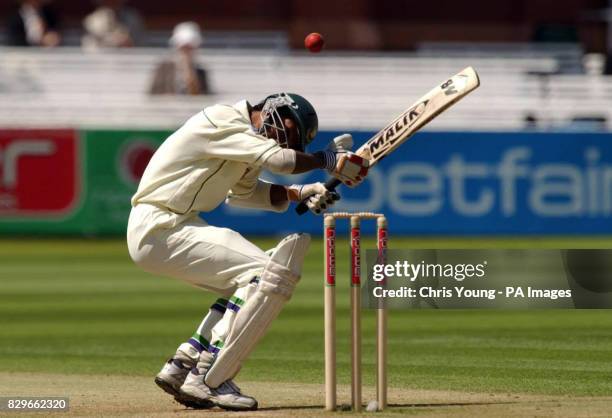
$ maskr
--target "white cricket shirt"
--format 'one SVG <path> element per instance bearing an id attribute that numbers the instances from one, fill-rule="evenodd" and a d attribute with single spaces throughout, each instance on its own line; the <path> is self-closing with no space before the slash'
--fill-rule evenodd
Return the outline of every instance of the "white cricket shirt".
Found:
<path id="1" fill-rule="evenodd" d="M 197 211 L 211 211 L 224 201 L 229 192 L 239 196 L 247 196 L 253 193 L 262 164 L 272 155 L 282 149 L 275 140 L 266 138 L 255 133 L 252 129 L 246 99 L 234 105 L 216 105 L 206 108 L 192 117 L 180 128 L 165 140 L 152 157 L 143 175 L 136 193 L 132 199 L 132 206 L 142 203 L 149 203 L 178 214 L 185 214 Z"/>

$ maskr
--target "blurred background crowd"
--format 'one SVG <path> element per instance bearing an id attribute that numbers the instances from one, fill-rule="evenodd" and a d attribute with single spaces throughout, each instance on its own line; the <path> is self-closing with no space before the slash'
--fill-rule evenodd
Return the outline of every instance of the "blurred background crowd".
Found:
<path id="1" fill-rule="evenodd" d="M 367 83 L 379 92 L 380 115 L 397 108 L 395 101 L 387 108 L 385 85 L 402 86 L 405 98 L 426 89 L 427 74 L 444 77 L 466 63 L 476 65 L 485 60 L 480 71 L 491 68 L 496 78 L 510 88 L 500 88 L 488 100 L 505 98 L 506 104 L 488 103 L 449 122 L 449 127 L 462 127 L 460 120 L 485 111 L 475 123 L 484 128 L 553 127 L 575 122 L 595 129 L 607 126 L 608 110 L 600 108 L 602 92 L 586 93 L 585 111 L 572 113 L 555 101 L 555 90 L 567 91 L 583 80 L 558 77 L 566 74 L 600 76 L 612 73 L 612 5 L 608 0 L 526 1 L 473 1 L 468 8 L 452 1 L 436 0 L 418 4 L 408 1 L 382 0 L 327 1 L 240 0 L 229 2 L 175 0 L 171 5 L 163 1 L 125 0 L 11 0 L 0 3 L 0 44 L 6 45 L 0 56 L 0 106 L 11 104 L 0 124 L 27 122 L 22 113 L 37 112 L 19 107 L 23 99 L 10 94 L 44 90 L 46 106 L 56 108 L 51 124 L 93 122 L 86 110 L 109 102 L 140 103 L 144 95 L 201 95 L 218 93 L 217 101 L 233 100 L 242 95 L 265 96 L 268 92 L 291 88 L 313 96 L 323 110 L 331 110 L 331 116 L 322 122 L 335 128 L 376 127 L 383 121 L 375 115 L 366 126 L 357 118 L 336 115 L 337 105 L 347 105 L 346 112 L 351 113 L 351 103 L 367 101 L 372 92 L 355 87 Z M 304 62 L 303 37 L 314 30 L 326 35 L 326 49 L 321 59 Z M 172 126 L 182 119 L 179 115 L 196 107 L 176 104 L 166 107 L 170 115 L 156 120 L 156 126 Z M 134 109 L 130 106 L 108 112 L 93 123 L 128 123 L 122 115 Z M 96 104 L 70 94 L 76 85 L 80 93 L 96 96 Z M 495 108 L 495 115 L 503 114 L 499 123 L 490 121 L 486 111 Z M 35 62 L 49 74 L 35 75 Z M 408 78 L 424 76 L 418 86 Z M 28 47 L 31 52 L 17 52 L 15 47 Z M 333 79 L 347 76 L 349 81 L 337 83 Z M 339 88 L 325 89 L 326 80 Z M 142 119 L 136 116 L 134 124 L 143 125 Z M 63 82 L 48 82 L 57 75 Z M 294 65 L 293 72 L 282 72 Z M 361 58 L 347 62 L 347 57 Z"/>
<path id="2" fill-rule="evenodd" d="M 177 0 L 171 3 L 154 0 L 88 0 L 84 1 L 64 0 L 9 0 L 0 5 L 0 13 L 5 17 L 4 40 L 7 45 L 52 47 L 81 45 L 88 49 L 111 47 L 161 46 L 160 39 L 181 21 L 206 21 L 208 31 L 234 31 L 237 38 L 242 31 L 276 31 L 283 34 L 290 47 L 301 47 L 303 36 L 315 27 L 321 32 L 329 35 L 328 46 L 334 49 L 381 50 L 414 50 L 423 42 L 446 41 L 479 42 L 578 42 L 589 52 L 604 52 L 612 48 L 606 35 L 610 13 L 608 0 L 567 0 L 562 3 L 549 0 L 530 1 L 526 0 L 489 2 L 476 0 L 467 8 L 454 1 L 436 0 L 419 4 L 405 0 L 344 0 L 326 1 L 238 0 L 230 3 L 205 0 L 195 3 L 184 0 Z"/>

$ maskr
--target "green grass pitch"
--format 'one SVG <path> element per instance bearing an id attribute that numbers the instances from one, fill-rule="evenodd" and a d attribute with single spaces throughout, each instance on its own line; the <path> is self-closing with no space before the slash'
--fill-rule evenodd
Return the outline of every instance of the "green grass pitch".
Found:
<path id="1" fill-rule="evenodd" d="M 153 376 L 176 347 L 190 336 L 215 296 L 171 279 L 152 276 L 139 270 L 130 260 L 123 240 L 24 240 L 0 240 L 0 371 Z M 391 387 L 569 395 L 609 395 L 612 391 L 612 311 L 596 310 L 560 311 L 421 311 L 391 312 L 389 316 L 389 383 Z M 303 278 L 293 298 L 243 369 L 238 380 L 323 383 L 322 242 L 315 239 L 305 266 Z M 575 247 L 592 248 L 612 247 L 612 239 L 485 239 L 481 240 L 443 239 L 423 240 L 399 238 L 391 234 L 390 247 L 395 248 L 426 246 L 430 248 L 506 247 L 543 248 Z M 340 383 L 349 383 L 349 350 L 347 242 L 338 241 L 338 374 Z M 365 311 L 363 322 L 364 384 L 374 384 L 374 313 Z M 264 249 L 274 246 L 274 239 L 255 239 Z M 364 247 L 373 247 L 372 240 L 365 240 Z"/>

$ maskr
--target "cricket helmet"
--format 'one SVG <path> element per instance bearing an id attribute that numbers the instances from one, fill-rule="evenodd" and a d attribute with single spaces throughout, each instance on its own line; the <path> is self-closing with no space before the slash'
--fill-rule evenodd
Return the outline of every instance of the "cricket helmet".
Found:
<path id="1" fill-rule="evenodd" d="M 312 142 L 318 131 L 318 118 L 315 110 L 311 103 L 302 96 L 297 94 L 284 92 L 267 96 L 261 103 L 263 106 L 261 111 L 262 125 L 260 129 L 260 134 L 266 135 L 266 126 L 275 128 L 279 133 L 278 143 L 282 146 L 287 146 L 287 134 L 284 127 L 283 118 L 290 118 L 296 123 L 297 127 L 302 151 L 305 150 L 307 145 Z"/>

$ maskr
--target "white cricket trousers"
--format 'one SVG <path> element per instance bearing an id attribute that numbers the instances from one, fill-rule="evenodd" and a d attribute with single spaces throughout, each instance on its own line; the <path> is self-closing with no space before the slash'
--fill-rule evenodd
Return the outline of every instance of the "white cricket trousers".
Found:
<path id="1" fill-rule="evenodd" d="M 130 255 L 134 262 L 146 271 L 154 274 L 167 276 L 183 280 L 193 285 L 207 289 L 228 297 L 238 288 L 246 286 L 253 276 L 260 275 L 269 258 L 265 252 L 233 230 L 209 225 L 195 214 L 179 215 L 148 204 L 139 204 L 131 209 L 127 231 L 127 242 Z"/>

